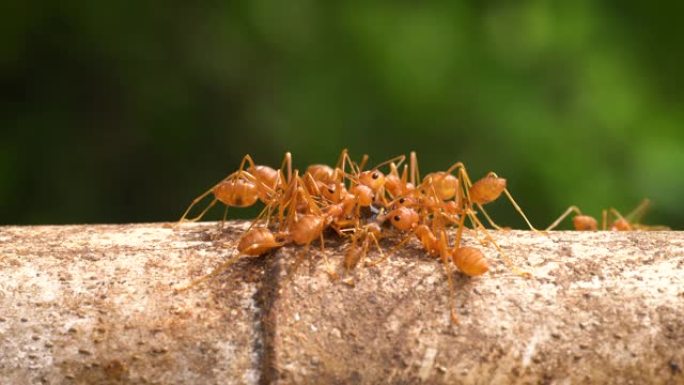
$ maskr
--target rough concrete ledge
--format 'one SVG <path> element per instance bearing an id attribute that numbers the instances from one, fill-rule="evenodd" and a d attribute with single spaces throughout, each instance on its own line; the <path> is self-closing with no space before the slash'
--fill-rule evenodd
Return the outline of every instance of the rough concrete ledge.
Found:
<path id="1" fill-rule="evenodd" d="M 179 293 L 173 289 L 203 275 L 233 254 L 235 242 L 247 224 L 233 221 L 217 238 L 215 223 L 185 225 L 179 230 L 165 224 L 11 227 L 0 227 L 0 384 L 191 384 L 349 383 L 550 384 L 684 384 L 684 232 L 553 232 L 546 236 L 522 231 L 493 232 L 495 239 L 520 267 L 534 273 L 534 279 L 525 279 L 506 269 L 492 245 L 483 246 L 469 233 L 465 243 L 483 248 L 492 266 L 491 272 L 474 280 L 454 272 L 459 325 L 449 323 L 448 290 L 443 266 L 412 244 L 376 268 L 357 268 L 352 274 L 355 286 L 331 281 L 323 268 L 320 248 L 312 248 L 295 275 L 285 278 L 301 248 L 288 246 L 266 256 L 245 258 L 218 277 L 194 289 Z M 340 265 L 345 246 L 331 237 L 326 253 L 336 266 Z"/>

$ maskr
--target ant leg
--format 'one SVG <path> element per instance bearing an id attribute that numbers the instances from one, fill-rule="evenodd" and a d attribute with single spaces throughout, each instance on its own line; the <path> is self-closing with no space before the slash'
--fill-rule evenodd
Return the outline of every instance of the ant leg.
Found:
<path id="1" fill-rule="evenodd" d="M 394 162 L 393 162 L 389 164 L 390 171 L 388 174 L 388 175 L 392 175 L 398 177 L 396 178 L 400 178 L 398 167 Z M 406 168 L 406 165 L 405 166 Z"/>
<path id="2" fill-rule="evenodd" d="M 348 163 L 352 173 L 358 174 L 360 172 L 355 164 L 350 157 L 347 149 L 345 148 L 341 153 L 335 168 L 337 170 L 341 170 L 342 174 L 346 176 L 346 167 Z"/>
<path id="3" fill-rule="evenodd" d="M 460 246 L 463 230 L 465 226 L 465 220 L 466 216 L 465 214 L 461 214 L 459 219 L 457 232 L 456 234 L 454 250 L 458 249 Z"/>
<path id="4" fill-rule="evenodd" d="M 522 217 L 530 229 L 538 233 L 541 232 L 533 226 L 530 222 L 526 216 L 523 211 L 514 199 L 508 190 L 508 189 L 504 188 L 503 192 L 511 203 L 515 209 Z M 498 175 L 496 173 L 489 171 L 491 172 L 487 173 L 487 177 L 494 177 L 498 178 Z"/>
<path id="5" fill-rule="evenodd" d="M 348 149 L 346 148 L 344 148 L 341 152 L 337 162 L 336 164 L 336 168 L 343 168 L 347 158 L 348 158 Z"/>
<path id="6" fill-rule="evenodd" d="M 606 209 L 603 209 L 602 212 L 602 230 L 605 231 L 609 228 L 607 227 L 610 226 L 609 222 L 608 213 Z"/>
<path id="7" fill-rule="evenodd" d="M 365 250 L 367 250 L 365 239 L 364 240 L 364 244 L 361 248 L 361 254 L 359 254 L 359 248 L 357 244 L 358 238 L 362 235 L 358 233 L 351 234 L 351 242 L 346 250 L 345 255 L 343 262 L 344 269 L 348 273 L 357 266 L 359 261 L 365 257 Z"/>
<path id="8" fill-rule="evenodd" d="M 303 261 L 309 249 L 309 243 L 302 248 L 302 249 L 297 252 L 295 260 L 292 265 L 291 269 L 288 273 L 284 280 L 285 283 L 290 282 L 294 277 L 294 275 Z"/>
<path id="9" fill-rule="evenodd" d="M 376 170 L 383 166 L 387 165 L 391 163 L 396 163 L 397 166 L 400 166 L 405 160 L 405 155 L 400 155 L 380 163 L 374 167 L 373 166 L 373 170 Z"/>
<path id="10" fill-rule="evenodd" d="M 556 220 L 547 227 L 544 231 L 550 231 L 557 227 L 566 217 L 572 213 L 574 213 L 577 215 L 583 215 L 578 207 L 573 205 L 573 206 L 568 207 Z M 605 221 L 604 224 L 605 226 Z"/>
<path id="11" fill-rule="evenodd" d="M 387 254 L 382 255 L 380 259 L 373 261 L 368 262 L 365 266 L 370 267 L 375 266 L 383 262 L 394 252 L 400 247 L 410 240 L 412 235 L 415 233 L 413 231 L 409 234 L 389 251 Z"/>
<path id="12" fill-rule="evenodd" d="M 229 206 L 226 205 L 220 224 L 219 230 L 222 230 L 225 224 L 227 217 L 228 210 Z"/>
<path id="13" fill-rule="evenodd" d="M 455 163 L 447 169 L 446 174 L 450 174 L 454 171 L 460 169 L 465 169 L 465 165 L 460 161 Z"/>
<path id="14" fill-rule="evenodd" d="M 206 193 L 195 199 L 192 203 L 187 209 L 181 218 L 177 223 L 177 226 L 184 222 L 195 222 L 201 219 L 206 213 L 210 209 L 215 205 L 218 199 L 214 198 L 208 205 L 200 214 L 195 217 L 188 219 L 185 218 L 193 206 L 209 194 Z"/>
<path id="15" fill-rule="evenodd" d="M 416 152 L 415 151 L 411 151 L 410 156 L 410 180 L 413 185 L 416 186 L 420 183 L 420 174 L 419 169 Z"/>
<path id="16" fill-rule="evenodd" d="M 217 230 L 215 234 L 211 238 L 215 240 L 219 238 L 221 234 L 225 224 L 229 207 L 230 206 L 226 205 L 224 211 L 222 218 L 217 227 Z"/>
<path id="17" fill-rule="evenodd" d="M 506 253 L 505 253 L 476 216 L 472 213 L 468 213 L 469 218 L 473 224 L 475 228 L 481 231 L 484 235 L 486 239 L 494 245 L 501 255 L 504 262 L 515 274 L 520 275 L 526 278 L 531 278 L 532 274 L 517 267 Z"/>
<path id="18" fill-rule="evenodd" d="M 447 278 L 449 289 L 449 303 L 451 320 L 454 324 L 458 324 L 458 318 L 456 310 L 454 305 L 455 295 L 455 290 L 452 276 L 451 265 L 449 260 L 450 255 L 448 249 L 448 244 L 445 231 L 441 229 L 440 234 L 439 246 L 440 252 L 440 258 L 443 264 Z"/>
<path id="19" fill-rule="evenodd" d="M 458 186 L 459 190 L 456 191 L 462 191 L 462 195 L 459 200 L 464 200 L 465 198 L 466 202 L 471 202 L 470 194 L 469 190 L 472 185 L 472 183 L 469 177 L 465 168 L 462 163 L 458 162 L 456 165 L 460 165 L 458 169 Z"/>
<path id="20" fill-rule="evenodd" d="M 408 177 L 408 165 L 404 165 L 402 173 L 400 180 L 401 180 L 402 186 L 406 186 L 409 180 Z M 415 187 L 415 183 L 413 186 Z M 403 194 L 403 191 L 402 192 Z"/>
<path id="21" fill-rule="evenodd" d="M 253 160 L 249 154 L 248 154 L 243 157 L 243 158 L 238 169 L 238 172 L 244 171 L 245 169 L 244 167 L 247 162 L 249 165 L 248 170 L 251 169 L 255 169 L 255 164 Z"/>
<path id="22" fill-rule="evenodd" d="M 304 185 L 306 188 L 306 183 L 304 182 L 309 182 L 310 185 L 314 191 L 311 193 L 313 193 L 317 196 L 322 196 L 322 194 L 318 186 L 318 184 L 315 180 L 311 174 L 307 173 L 302 177 L 300 178 L 303 186 Z M 306 189 L 308 194 L 308 189 L 305 188 L 305 191 Z"/>
<path id="23" fill-rule="evenodd" d="M 628 221 L 632 223 L 638 223 L 641 219 L 650 205 L 650 200 L 646 198 L 640 202 L 638 206 L 625 216 Z"/>
<path id="24" fill-rule="evenodd" d="M 368 161 L 369 157 L 366 153 L 362 157 L 362 159 L 358 166 L 358 173 L 360 173 L 364 168 Z"/>
<path id="25" fill-rule="evenodd" d="M 504 189 L 504 193 L 507 197 L 516 210 L 522 217 L 525 221 L 531 230 L 532 230 L 538 233 L 542 232 L 534 227 L 530 222 L 522 210 L 517 203 L 513 198 L 508 189 Z"/>
<path id="26" fill-rule="evenodd" d="M 204 210 L 201 214 L 195 217 L 190 219 L 186 219 L 186 218 L 190 211 L 195 205 L 201 201 L 207 196 L 212 193 L 216 187 L 222 183 L 235 177 L 239 173 L 234 172 L 222 180 L 194 199 L 188 207 L 180 219 L 179 218 L 178 224 L 183 223 L 181 222 L 187 221 L 194 222 L 200 219 L 207 212 L 208 208 Z M 212 206 L 215 204 L 216 199 L 209 205 Z"/>
<path id="27" fill-rule="evenodd" d="M 622 219 L 623 220 L 625 219 L 621 214 L 619 211 L 614 208 L 610 208 L 610 213 L 612 213 L 614 217 L 618 219 L 618 220 Z"/>
<path id="28" fill-rule="evenodd" d="M 290 185 L 279 202 L 279 218 L 283 218 L 285 210 L 289 209 L 283 222 L 281 219 L 281 225 L 279 229 L 281 231 L 285 228 L 290 226 L 294 221 L 296 217 L 296 211 L 298 191 L 301 179 L 299 176 L 299 171 L 295 169 L 294 174 L 294 179 Z"/>
<path id="29" fill-rule="evenodd" d="M 272 212 L 272 205 L 270 204 L 264 207 L 258 215 L 252 222 L 246 231 L 247 232 L 251 230 L 255 225 L 262 221 L 263 221 L 264 215 L 266 218 L 266 222 L 265 226 L 268 227 L 268 226 Z"/>
<path id="30" fill-rule="evenodd" d="M 478 203 L 477 206 L 480 211 L 485 217 L 489 224 L 496 230 L 502 230 L 502 227 L 501 227 L 494 222 L 488 214 L 482 205 Z"/>
<path id="31" fill-rule="evenodd" d="M 375 197 L 375 201 L 381 203 L 379 204 L 383 207 L 388 207 L 389 203 L 387 200 L 385 186 L 381 186 L 378 191 Z"/>
<path id="32" fill-rule="evenodd" d="M 291 180 L 292 174 L 292 157 L 290 152 L 286 152 L 283 161 L 282 160 L 280 171 L 284 170 L 286 166 L 287 172 L 287 177 L 286 182 L 289 184 Z"/>
<path id="33" fill-rule="evenodd" d="M 177 292 L 183 292 L 188 290 L 202 283 L 203 282 L 213 278 L 227 270 L 230 266 L 239 260 L 243 256 L 239 254 L 232 256 L 226 261 L 221 264 L 217 267 L 211 272 L 193 281 L 187 286 L 174 289 L 176 293 Z"/>
<path id="34" fill-rule="evenodd" d="M 329 276 L 331 280 L 335 280 L 339 279 L 339 276 L 332 266 L 329 262 L 329 260 L 325 251 L 324 237 L 322 231 L 320 235 L 321 250 L 324 260 L 324 261 L 326 272 Z"/>
<path id="35" fill-rule="evenodd" d="M 302 189 L 301 189 L 303 197 L 308 204 L 312 212 L 317 215 L 321 215 L 321 211 L 318 205 L 314 199 L 309 193 L 306 188 Z M 310 178 L 312 178 L 313 177 L 309 174 L 306 175 Z M 310 180 L 313 181 L 313 179 Z M 296 210 L 296 205 L 295 208 Z"/>
<path id="36" fill-rule="evenodd" d="M 386 258 L 381 246 L 380 247 L 379 242 L 377 238 L 373 233 L 369 233 L 367 237 L 370 237 L 371 239 L 374 243 L 381 256 L 381 260 L 385 260 Z M 367 244 L 366 247 L 364 250 L 364 257 L 366 256 L 365 252 L 367 252 Z"/>
<path id="37" fill-rule="evenodd" d="M 337 234 L 340 238 L 343 238 L 347 236 L 344 232 L 339 226 L 335 224 L 331 224 L 330 228 L 332 228 Z"/>

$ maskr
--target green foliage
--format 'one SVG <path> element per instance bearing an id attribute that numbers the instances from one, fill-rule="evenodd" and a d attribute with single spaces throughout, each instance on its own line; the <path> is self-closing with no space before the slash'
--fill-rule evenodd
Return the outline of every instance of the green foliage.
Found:
<path id="1" fill-rule="evenodd" d="M 74 2 L 37 6 L 18 2 L 5 14 L 0 42 L 0 82 L 8 114 L 3 117 L 0 147 L 0 223 L 113 222 L 175 220 L 192 198 L 235 168 L 245 152 L 264 164 L 278 165 L 284 151 L 292 151 L 298 168 L 314 162 L 332 163 L 344 146 L 357 156 L 368 152 L 376 163 L 400 153 L 418 150 L 422 170 L 444 169 L 457 160 L 465 161 L 475 178 L 492 169 L 509 180 L 509 187 L 535 224 L 546 225 L 572 203 L 595 215 L 610 205 L 626 213 L 645 196 L 655 201 L 646 221 L 681 228 L 684 221 L 684 180 L 678 172 L 684 161 L 683 66 L 681 7 L 676 2 L 655 6 L 631 0 L 615 6 L 594 1 L 467 2 L 333 2 L 252 0 L 239 2 L 163 3 L 122 1 Z M 492 210 L 499 222 L 518 228 L 523 225 L 509 206 L 497 203 Z M 230 216 L 251 215 L 234 209 Z"/>

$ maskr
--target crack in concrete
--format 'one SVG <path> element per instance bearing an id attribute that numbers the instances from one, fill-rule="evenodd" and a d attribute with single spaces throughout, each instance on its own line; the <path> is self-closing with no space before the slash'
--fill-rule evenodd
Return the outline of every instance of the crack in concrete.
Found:
<path id="1" fill-rule="evenodd" d="M 254 296 L 255 301 L 259 310 L 255 315 L 255 325 L 260 338 L 255 339 L 254 349 L 258 356 L 258 366 L 260 370 L 259 385 L 273 384 L 277 381 L 278 373 L 276 365 L 276 357 L 275 336 L 277 325 L 277 313 L 274 308 L 274 305 L 278 299 L 280 288 L 281 263 L 277 253 L 266 256 L 264 263 L 264 275 Z"/>

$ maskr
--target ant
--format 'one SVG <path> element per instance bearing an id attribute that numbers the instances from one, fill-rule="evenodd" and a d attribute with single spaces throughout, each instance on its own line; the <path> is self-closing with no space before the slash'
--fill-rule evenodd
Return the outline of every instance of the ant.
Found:
<path id="1" fill-rule="evenodd" d="M 644 225 L 639 223 L 640 218 L 644 215 L 650 205 L 650 199 L 643 199 L 637 207 L 628 214 L 624 216 L 615 208 L 611 208 L 602 210 L 602 230 L 624 231 L 643 230 L 668 230 L 669 228 L 665 226 L 652 226 Z M 569 215 L 573 213 L 576 214 L 572 219 L 574 229 L 580 231 L 594 231 L 598 230 L 598 223 L 596 219 L 588 215 L 584 215 L 577 206 L 571 206 L 545 230 L 549 231 L 555 228 Z M 609 216 L 613 215 L 614 219 Z"/>
<path id="2" fill-rule="evenodd" d="M 290 183 L 292 171 L 292 161 L 291 152 L 286 152 L 280 170 L 276 170 L 270 167 L 262 165 L 256 165 L 249 154 L 244 156 L 237 171 L 232 173 L 193 200 L 180 219 L 178 225 L 186 221 L 194 222 L 199 220 L 219 201 L 226 206 L 221 224 L 222 226 L 227 216 L 228 207 L 250 207 L 260 200 L 269 207 L 277 203 L 278 195 L 276 191 L 284 189 Z M 192 218 L 187 218 L 192 208 L 210 194 L 214 196 L 213 200 L 196 216 Z M 285 169 L 287 170 L 287 178 L 282 174 Z M 244 169 L 248 163 L 248 169 Z"/>
<path id="3" fill-rule="evenodd" d="M 573 213 L 575 214 L 572 220 L 574 229 L 578 231 L 596 231 L 598 228 L 598 224 L 597 220 L 593 217 L 588 215 L 584 215 L 578 207 L 573 205 L 573 206 L 568 207 L 564 213 L 559 216 L 556 220 L 545 229 L 545 231 L 550 231 L 554 229 L 569 215 Z M 605 228 L 605 222 L 604 224 L 604 230 Z"/>

